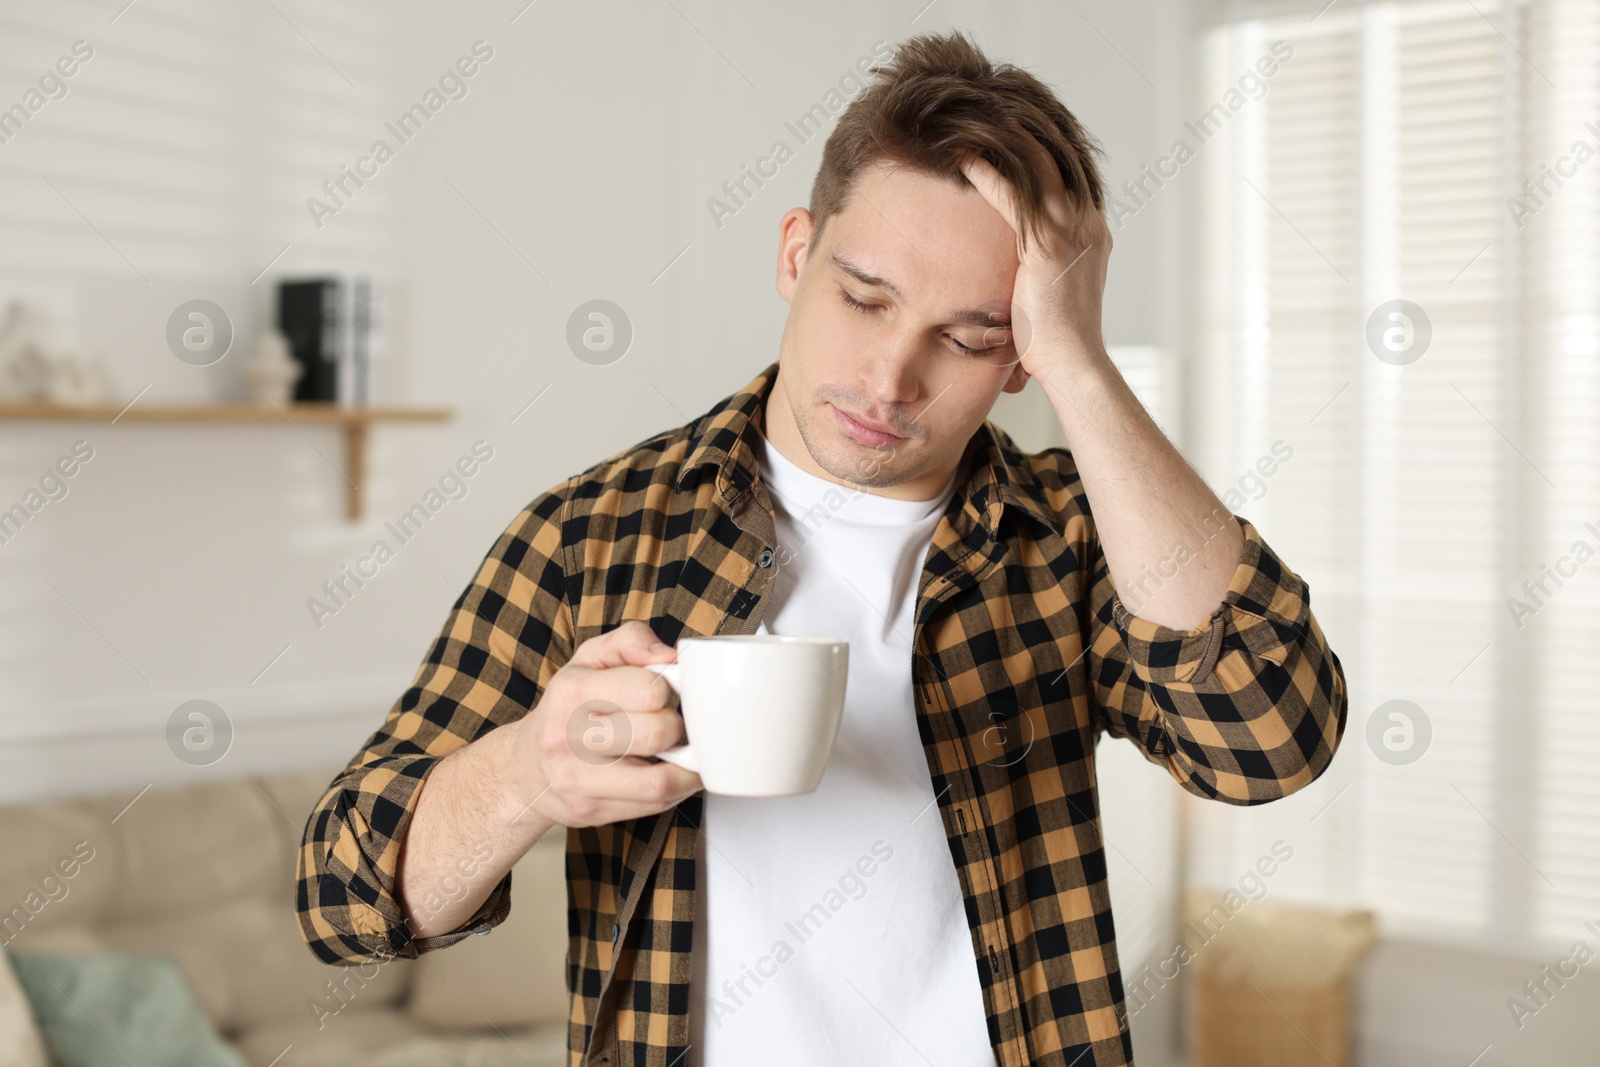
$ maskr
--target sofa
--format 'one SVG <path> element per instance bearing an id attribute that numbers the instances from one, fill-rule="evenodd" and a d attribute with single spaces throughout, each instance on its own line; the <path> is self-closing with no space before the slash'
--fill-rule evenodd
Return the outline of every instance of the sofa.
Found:
<path id="1" fill-rule="evenodd" d="M 0 807 L 0 934 L 11 956 L 121 953 L 166 955 L 176 962 L 210 1024 L 254 1067 L 450 1067 L 560 1067 L 566 1063 L 566 949 L 565 836 L 558 827 L 514 867 L 512 915 L 492 932 L 419 957 L 345 969 L 319 963 L 302 940 L 294 913 L 294 857 L 308 813 L 333 775 L 323 774 L 256 778 L 72 800 Z"/>

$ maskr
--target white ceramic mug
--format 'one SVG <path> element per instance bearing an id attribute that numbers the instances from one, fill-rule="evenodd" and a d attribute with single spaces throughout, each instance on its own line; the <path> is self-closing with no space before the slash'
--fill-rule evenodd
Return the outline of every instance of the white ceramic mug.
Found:
<path id="1" fill-rule="evenodd" d="M 782 796 L 814 792 L 821 780 L 842 719 L 848 667 L 848 642 L 834 638 L 757 634 L 684 637 L 677 642 L 677 662 L 645 666 L 663 677 L 678 693 L 688 742 L 658 753 L 658 757 L 699 774 L 707 792 L 740 796 Z"/>

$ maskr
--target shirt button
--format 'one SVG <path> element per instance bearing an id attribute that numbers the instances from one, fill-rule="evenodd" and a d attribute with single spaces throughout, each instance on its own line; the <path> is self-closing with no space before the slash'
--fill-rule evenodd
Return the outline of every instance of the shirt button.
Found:
<path id="1" fill-rule="evenodd" d="M 769 567 L 773 559 L 773 551 L 769 548 L 763 550 L 758 558 L 757 563 L 758 567 L 763 568 Z"/>

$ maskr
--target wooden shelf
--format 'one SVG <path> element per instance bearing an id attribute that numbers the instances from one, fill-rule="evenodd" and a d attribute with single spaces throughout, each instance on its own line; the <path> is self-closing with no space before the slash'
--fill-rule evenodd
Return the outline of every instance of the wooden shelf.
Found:
<path id="1" fill-rule="evenodd" d="M 432 423 L 447 421 L 453 413 L 445 408 L 345 407 L 329 403 L 295 403 L 278 407 L 267 404 L 234 403 L 194 405 L 64 405 L 41 402 L 20 403 L 0 403 L 0 422 L 30 420 L 220 423 L 268 424 L 286 422 L 293 426 L 309 424 L 341 427 L 344 432 L 346 455 L 346 512 L 352 521 L 362 517 L 368 428 L 376 422 Z"/>

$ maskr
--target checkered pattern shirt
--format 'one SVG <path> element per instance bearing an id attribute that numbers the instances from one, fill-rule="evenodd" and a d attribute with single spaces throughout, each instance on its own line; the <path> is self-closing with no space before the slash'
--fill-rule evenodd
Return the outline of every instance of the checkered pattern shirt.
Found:
<path id="1" fill-rule="evenodd" d="M 989 421 L 969 442 L 959 487 L 936 527 L 918 585 L 912 663 L 918 729 L 964 904 L 992 1047 L 999 1067 L 1110 1067 L 1132 1063 L 1096 783 L 1095 744 L 1102 731 L 1129 741 L 1191 793 L 1239 805 L 1264 803 L 1305 787 L 1327 767 L 1344 731 L 1347 699 L 1342 669 L 1311 613 L 1307 587 L 1242 519 L 1244 551 L 1219 609 L 1191 632 L 1166 629 L 1130 614 L 1117 595 L 1072 454 L 1058 447 L 1027 455 Z M 418 955 L 499 924 L 512 905 L 509 874 L 460 929 L 413 940 L 396 899 L 396 864 L 422 780 L 439 759 L 529 711 L 578 644 L 632 619 L 644 620 L 669 645 L 684 636 L 755 632 L 777 572 L 774 512 L 751 443 L 777 371 L 776 362 L 700 418 L 618 453 L 537 496 L 501 535 L 449 615 L 410 687 L 311 812 L 298 858 L 298 919 L 313 952 L 329 964 Z M 703 793 L 653 817 L 566 831 L 570 1067 L 680 1067 L 687 1048 L 696 862 Z"/>

